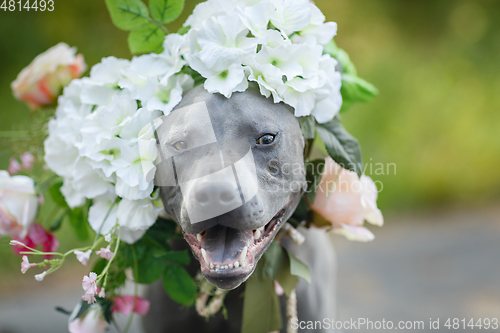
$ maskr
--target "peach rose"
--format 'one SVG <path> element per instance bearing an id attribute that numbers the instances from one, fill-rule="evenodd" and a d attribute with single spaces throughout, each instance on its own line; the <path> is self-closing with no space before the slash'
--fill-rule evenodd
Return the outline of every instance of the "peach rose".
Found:
<path id="1" fill-rule="evenodd" d="M 311 208 L 325 219 L 331 223 L 335 232 L 343 235 L 350 240 L 365 241 L 373 240 L 374 236 L 369 230 L 363 227 L 364 220 L 370 223 L 379 226 L 383 226 L 383 218 L 382 214 L 378 208 L 376 202 L 378 194 L 377 188 L 373 181 L 370 177 L 363 175 L 360 178 L 355 172 L 344 169 L 328 156 L 325 161 L 325 165 L 322 177 L 314 203 Z"/>
<path id="2" fill-rule="evenodd" d="M 26 176 L 10 176 L 7 171 L 0 171 L 0 235 L 9 235 L 21 238 L 26 237 L 29 229 L 36 216 L 38 205 L 38 200 L 34 186 L 34 181 L 30 178 Z"/>
<path id="3" fill-rule="evenodd" d="M 61 92 L 63 87 L 67 86 L 72 80 L 81 76 L 87 67 L 81 54 L 76 55 L 76 48 L 70 48 L 66 43 L 60 43 L 45 52 L 37 56 L 30 65 L 22 70 L 16 79 L 11 85 L 14 95 L 17 99 L 25 102 L 33 109 L 50 104 L 56 101 Z"/>

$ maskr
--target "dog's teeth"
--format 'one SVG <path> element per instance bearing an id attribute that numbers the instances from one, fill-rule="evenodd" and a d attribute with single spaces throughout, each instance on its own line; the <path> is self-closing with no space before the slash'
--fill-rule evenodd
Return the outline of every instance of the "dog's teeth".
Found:
<path id="1" fill-rule="evenodd" d="M 214 270 L 212 269 L 214 269 L 214 264 L 212 263 L 209 264 L 210 269 Z"/>
<path id="2" fill-rule="evenodd" d="M 206 250 L 202 248 L 201 247 L 201 251 L 203 258 L 208 265 L 209 261 L 207 257 Z"/>
<path id="3" fill-rule="evenodd" d="M 229 269 L 232 269 L 233 268 L 233 264 L 231 262 L 228 266 Z"/>
<path id="4" fill-rule="evenodd" d="M 237 260 L 234 264 L 234 267 L 237 268 L 240 266 L 239 260 L 238 262 Z"/>
<path id="5" fill-rule="evenodd" d="M 199 233 L 198 232 L 197 237 L 198 242 L 201 242 L 202 238 L 201 233 Z"/>
<path id="6" fill-rule="evenodd" d="M 261 232 L 260 229 L 257 229 L 254 233 L 254 240 L 258 240 L 261 236 Z"/>
<path id="7" fill-rule="evenodd" d="M 245 246 L 242 251 L 240 255 L 240 261 L 242 265 L 245 263 L 248 247 L 249 246 Z"/>

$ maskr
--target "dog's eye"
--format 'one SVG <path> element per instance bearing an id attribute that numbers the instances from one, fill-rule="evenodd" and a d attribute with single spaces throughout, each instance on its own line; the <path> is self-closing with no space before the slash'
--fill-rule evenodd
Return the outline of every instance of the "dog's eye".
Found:
<path id="1" fill-rule="evenodd" d="M 172 145 L 176 150 L 183 150 L 187 149 L 187 145 L 186 142 L 182 141 L 179 141 L 177 142 Z"/>
<path id="2" fill-rule="evenodd" d="M 266 134 L 257 139 L 257 144 L 264 145 L 268 145 L 273 143 L 275 139 L 275 135 L 270 134 Z"/>

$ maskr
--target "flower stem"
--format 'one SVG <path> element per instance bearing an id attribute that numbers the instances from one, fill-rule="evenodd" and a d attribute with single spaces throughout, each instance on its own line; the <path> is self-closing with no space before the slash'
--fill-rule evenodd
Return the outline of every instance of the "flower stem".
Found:
<path id="1" fill-rule="evenodd" d="M 96 282 L 96 285 L 101 281 L 104 276 L 104 281 L 102 285 L 103 288 L 106 288 L 107 283 L 108 271 L 112 263 L 116 257 L 117 256 L 117 252 L 119 248 L 120 244 L 121 230 L 121 228 L 119 228 L 119 232 L 114 250 L 113 257 L 111 258 L 106 266 L 100 276 Z"/>
<path id="2" fill-rule="evenodd" d="M 134 264 L 134 270 L 133 268 L 134 278 L 134 296 L 133 309 L 135 308 L 137 300 L 138 292 L 138 282 L 137 284 L 138 278 L 138 271 L 139 273 L 138 266 L 138 261 L 136 252 L 135 247 L 134 245 L 131 245 L 132 252 Z M 131 311 L 131 312 L 128 319 L 127 324 L 123 332 L 123 333 L 127 333 L 131 325 L 133 319 L 134 313 L 134 311 Z"/>

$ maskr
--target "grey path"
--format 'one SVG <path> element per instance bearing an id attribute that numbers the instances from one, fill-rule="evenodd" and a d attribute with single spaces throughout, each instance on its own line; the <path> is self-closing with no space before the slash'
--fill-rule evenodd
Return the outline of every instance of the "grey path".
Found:
<path id="1" fill-rule="evenodd" d="M 424 321 L 425 327 L 417 332 L 470 332 L 471 330 L 449 330 L 442 325 L 447 318 L 500 318 L 500 208 L 491 207 L 465 210 L 457 209 L 439 212 L 386 217 L 386 226 L 382 228 L 372 227 L 377 239 L 369 244 L 348 242 L 337 236 L 335 238 L 339 263 L 338 292 L 338 320 L 366 318 L 372 321 L 392 320 L 396 325 L 399 321 Z M 46 287 L 30 284 L 14 292 L 0 288 L 0 333 L 67 333 L 67 319 L 53 310 L 55 304 L 71 309 L 82 294 L 80 286 L 69 282 L 70 278 L 65 277 L 64 282 L 56 287 L 57 281 L 48 282 Z M 433 330 L 428 328 L 430 319 L 440 319 L 441 328 Z M 359 327 L 355 330 L 344 330 L 344 332 L 383 332 L 388 330 L 373 330 Z M 139 333 L 137 322 L 131 333 Z M 494 330 L 473 330 L 480 332 L 493 332 Z M 398 332 L 412 332 L 417 330 L 398 330 Z"/>
<path id="2" fill-rule="evenodd" d="M 500 318 L 500 204 L 498 208 L 493 207 L 422 214 L 418 216 L 392 216 L 383 229 L 371 228 L 376 236 L 375 242 L 365 244 L 358 244 L 337 239 L 337 250 L 339 265 L 338 292 L 338 319 L 367 318 L 373 321 L 392 320 L 395 325 L 400 321 L 424 321 L 425 329 L 418 332 L 470 332 L 472 329 L 450 330 L 443 326 L 447 318 L 475 318 Z M 440 330 L 429 330 L 429 319 L 440 319 Z M 376 331 L 358 328 L 357 332 L 370 332 Z"/>

